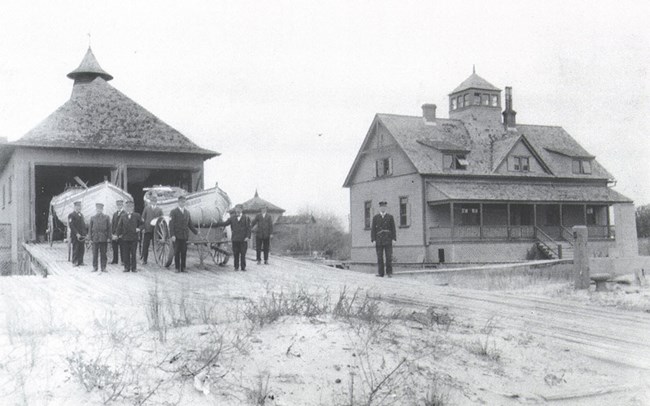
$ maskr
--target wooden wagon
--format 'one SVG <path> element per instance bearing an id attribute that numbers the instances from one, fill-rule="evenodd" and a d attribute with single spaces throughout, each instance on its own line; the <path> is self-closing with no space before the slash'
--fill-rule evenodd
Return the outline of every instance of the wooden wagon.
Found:
<path id="1" fill-rule="evenodd" d="M 161 266 L 170 267 L 174 257 L 174 247 L 169 230 L 170 212 L 178 205 L 178 196 L 183 195 L 187 198 L 185 208 L 189 211 L 193 225 L 199 230 L 197 235 L 190 233 L 189 245 L 194 245 L 198 251 L 201 266 L 207 257 L 211 258 L 215 264 L 222 266 L 226 264 L 231 254 L 228 237 L 223 227 L 218 227 L 214 225 L 223 218 L 232 203 L 227 194 L 217 186 L 213 188 L 190 194 L 179 188 L 159 186 L 146 189 L 145 202 L 149 203 L 150 196 L 156 195 L 158 199 L 157 204 L 163 211 L 163 216 L 152 220 L 151 226 L 154 226 L 153 245 L 154 255 L 156 263 Z"/>

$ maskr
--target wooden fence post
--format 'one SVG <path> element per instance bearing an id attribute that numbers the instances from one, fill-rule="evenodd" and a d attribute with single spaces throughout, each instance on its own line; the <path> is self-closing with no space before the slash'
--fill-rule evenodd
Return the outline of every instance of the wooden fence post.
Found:
<path id="1" fill-rule="evenodd" d="M 587 248 L 588 235 L 586 226 L 573 226 L 573 232 L 575 241 L 574 246 L 574 271 L 575 289 L 588 289 L 590 285 L 590 279 L 588 263 Z"/>

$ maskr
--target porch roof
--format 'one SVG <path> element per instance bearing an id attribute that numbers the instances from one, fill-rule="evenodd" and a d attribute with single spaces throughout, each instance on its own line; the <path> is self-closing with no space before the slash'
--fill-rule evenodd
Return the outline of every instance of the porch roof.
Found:
<path id="1" fill-rule="evenodd" d="M 579 202 L 592 203 L 631 203 L 632 200 L 608 187 L 592 185 L 567 185 L 543 183 L 537 184 L 491 183 L 448 182 L 437 183 L 427 182 L 427 202 L 441 202 L 457 200 L 464 201 L 497 201 L 536 202 L 570 202 L 575 203 Z"/>

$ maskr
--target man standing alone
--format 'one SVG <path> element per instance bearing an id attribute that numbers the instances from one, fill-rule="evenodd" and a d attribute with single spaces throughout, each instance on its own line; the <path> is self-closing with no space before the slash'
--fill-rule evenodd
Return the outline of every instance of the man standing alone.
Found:
<path id="1" fill-rule="evenodd" d="M 185 207 L 186 199 L 183 195 L 178 198 L 178 207 L 174 208 L 170 213 L 169 230 L 173 244 L 174 242 L 174 260 L 176 272 L 186 272 L 187 241 L 189 237 L 189 231 L 192 231 L 196 235 L 198 232 L 192 223 L 191 217 L 189 211 Z"/>
<path id="2" fill-rule="evenodd" d="M 392 242 L 396 240 L 396 232 L 394 220 L 392 216 L 386 212 L 387 201 L 381 201 L 379 204 L 380 213 L 373 217 L 371 229 L 371 242 L 375 242 L 378 262 L 378 277 L 384 277 L 384 266 L 388 278 L 392 277 Z M 384 260 L 385 253 L 385 262 Z"/>
<path id="3" fill-rule="evenodd" d="M 218 222 L 215 226 L 231 226 L 231 236 L 232 248 L 234 256 L 234 265 L 235 271 L 239 270 L 240 263 L 242 272 L 246 270 L 246 257 L 245 257 L 248 246 L 248 242 L 251 235 L 251 226 L 250 219 L 246 216 L 243 215 L 243 207 L 240 203 L 235 206 L 235 213 L 231 215 L 229 219 L 224 222 Z"/>
<path id="4" fill-rule="evenodd" d="M 149 248 L 153 237 L 154 226 L 151 225 L 151 221 L 159 217 L 164 216 L 161 208 L 157 206 L 157 198 L 154 194 L 149 198 L 150 202 L 145 208 L 143 212 L 144 231 L 144 235 L 142 247 L 142 263 L 146 266 L 148 259 Z"/>
<path id="5" fill-rule="evenodd" d="M 101 267 L 101 272 L 106 272 L 107 256 L 107 247 L 108 243 L 111 239 L 111 220 L 109 216 L 103 213 L 103 209 L 104 205 L 101 203 L 96 203 L 96 214 L 90 219 L 89 230 L 89 235 L 93 245 L 93 272 L 98 272 L 98 261 Z"/>
<path id="6" fill-rule="evenodd" d="M 80 266 L 84 265 L 83 260 L 85 249 L 84 241 L 87 233 L 87 226 L 83 215 L 81 212 L 81 202 L 77 200 L 74 204 L 74 210 L 68 217 L 68 225 L 70 230 L 72 245 L 72 260 L 73 266 Z"/>
<path id="7" fill-rule="evenodd" d="M 117 210 L 113 213 L 111 225 L 112 226 L 111 231 L 114 236 L 117 235 L 117 226 L 120 218 L 123 213 L 124 215 L 123 206 L 123 200 L 116 200 Z M 124 264 L 124 255 L 121 251 L 121 241 L 115 236 L 112 241 L 112 249 L 113 253 L 112 264 L 117 264 L 120 257 Z"/>
<path id="8" fill-rule="evenodd" d="M 137 272 L 137 247 L 139 234 L 142 223 L 141 215 L 133 212 L 134 206 L 134 201 L 128 201 L 125 206 L 127 211 L 120 217 L 117 228 L 117 236 L 121 241 L 124 264 L 124 272 Z"/>
<path id="9" fill-rule="evenodd" d="M 263 249 L 264 255 L 264 264 L 268 264 L 268 260 L 270 245 L 270 240 L 273 230 L 273 221 L 270 215 L 268 215 L 266 206 L 262 206 L 261 213 L 256 215 L 255 219 L 251 222 L 251 227 L 255 227 L 257 224 L 256 235 L 256 254 L 257 264 L 261 264 L 261 252 Z"/>

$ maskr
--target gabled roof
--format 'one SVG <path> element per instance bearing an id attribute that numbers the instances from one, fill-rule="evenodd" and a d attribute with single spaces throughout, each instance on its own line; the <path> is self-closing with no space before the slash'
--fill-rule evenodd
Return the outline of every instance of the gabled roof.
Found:
<path id="1" fill-rule="evenodd" d="M 203 155 L 205 159 L 219 155 L 219 153 L 199 147 L 178 131 L 167 124 L 109 84 L 100 75 L 90 82 L 75 82 L 70 99 L 49 116 L 21 138 L 11 144 L 21 146 L 86 149 L 189 153 Z"/>
<path id="2" fill-rule="evenodd" d="M 563 128 L 555 126 L 517 125 L 517 132 L 508 131 L 500 124 L 483 123 L 479 121 L 464 121 L 452 119 L 436 119 L 436 125 L 427 125 L 420 116 L 408 116 L 388 114 L 377 114 L 360 150 L 347 176 L 344 186 L 349 186 L 363 153 L 367 146 L 376 125 L 384 126 L 418 172 L 422 175 L 492 176 L 501 177 L 562 178 L 613 180 L 613 176 L 594 160 L 592 164 L 592 173 L 588 175 L 572 173 L 571 169 L 558 160 L 556 154 L 549 152 L 548 148 L 561 148 L 579 155 L 589 155 Z M 539 162 L 550 173 L 521 172 L 502 174 L 493 172 L 496 167 L 520 139 L 524 141 Z M 442 169 L 441 152 L 446 152 L 444 148 L 452 148 L 457 151 L 469 151 L 465 156 L 469 164 L 465 170 Z"/>
<path id="3" fill-rule="evenodd" d="M 285 210 L 259 197 L 257 190 L 256 191 L 254 197 L 248 200 L 242 204 L 244 213 L 256 213 L 261 211 L 262 207 L 266 206 L 268 213 L 281 213 L 285 212 Z"/>
<path id="4" fill-rule="evenodd" d="M 476 89 L 497 91 L 501 90 L 484 79 L 478 75 L 474 72 L 465 80 L 450 93 L 450 95 L 469 89 Z"/>

